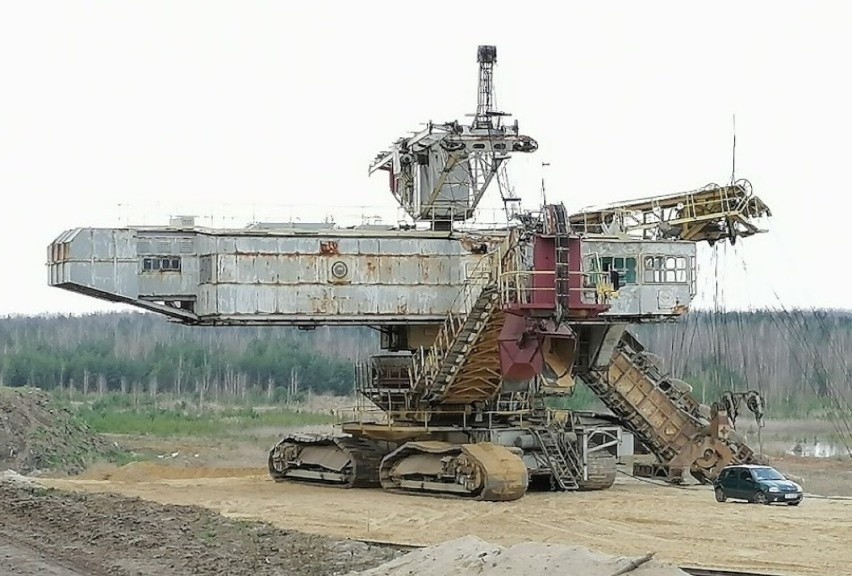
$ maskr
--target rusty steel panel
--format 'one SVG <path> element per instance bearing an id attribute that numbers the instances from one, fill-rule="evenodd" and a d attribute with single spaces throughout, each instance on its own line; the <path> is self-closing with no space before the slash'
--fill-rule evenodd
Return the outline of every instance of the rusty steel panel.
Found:
<path id="1" fill-rule="evenodd" d="M 442 317 L 455 296 L 455 290 L 451 287 L 438 288 L 434 293 L 423 291 L 412 294 L 406 294 L 391 286 L 379 286 L 361 287 L 356 286 L 316 287 L 295 291 L 282 291 L 278 287 L 269 285 L 257 285 L 248 290 L 244 286 L 233 284 L 225 285 L 221 284 L 216 286 L 205 285 L 200 293 L 206 296 L 198 300 L 197 314 L 202 315 L 209 314 L 244 315 L 257 313 L 286 315 L 306 318 L 317 315 L 381 316 L 409 316 L 413 314 Z"/>
<path id="2" fill-rule="evenodd" d="M 84 228 L 65 231 L 48 248 L 48 281 L 53 285 L 151 309 L 153 303 L 161 302 L 159 310 L 170 301 L 193 302 L 192 311 L 179 315 L 185 319 L 206 323 L 433 323 L 441 321 L 450 311 L 461 312 L 467 301 L 457 298 L 467 270 L 472 270 L 483 256 L 472 253 L 466 238 L 451 238 L 444 234 L 411 231 L 305 230 L 274 232 L 251 230 L 210 231 L 202 229 L 147 227 L 111 229 Z M 175 257 L 174 265 L 157 264 Z"/>
<path id="3" fill-rule="evenodd" d="M 325 240 L 320 242 L 320 255 L 339 255 L 338 242 L 334 240 Z"/>
<path id="4" fill-rule="evenodd" d="M 120 299 L 138 296 L 137 259 L 135 255 L 135 240 L 133 231 L 118 229 L 74 229 L 61 234 L 48 248 L 49 281 L 52 285 L 66 288 L 83 287 L 90 293 L 102 294 L 106 299 Z"/>
<path id="5" fill-rule="evenodd" d="M 625 354 L 618 352 L 614 356 L 608 372 L 608 378 L 621 399 L 627 402 L 636 413 L 641 415 L 651 426 L 646 432 L 661 446 L 679 451 L 688 443 L 690 438 L 696 431 L 696 425 L 673 402 L 673 401 L 636 367 Z"/>
<path id="6" fill-rule="evenodd" d="M 278 254 L 278 243 L 275 238 L 257 237 L 239 237 L 235 239 L 233 252 L 241 254 Z M 227 251 L 231 253 L 230 244 L 228 243 L 229 247 Z"/>

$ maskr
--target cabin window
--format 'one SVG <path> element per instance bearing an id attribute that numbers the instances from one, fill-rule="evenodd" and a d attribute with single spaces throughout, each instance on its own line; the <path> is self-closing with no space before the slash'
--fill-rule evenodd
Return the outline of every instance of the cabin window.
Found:
<path id="1" fill-rule="evenodd" d="M 143 260 L 143 271 L 155 271 L 176 272 L 180 272 L 181 268 L 181 259 L 178 257 L 169 256 L 167 257 L 145 257 Z"/>
<path id="2" fill-rule="evenodd" d="M 609 271 L 614 267 L 619 273 L 619 283 L 621 287 L 627 284 L 636 284 L 637 280 L 637 259 L 634 257 L 603 257 L 587 256 L 584 269 L 588 274 L 585 276 L 584 287 L 594 287 L 598 281 L 609 282 Z M 598 274 L 602 272 L 606 274 Z"/>
<path id="3" fill-rule="evenodd" d="M 687 261 L 686 257 L 674 256 L 646 256 L 644 259 L 644 270 L 643 281 L 646 283 L 687 283 Z"/>
<path id="4" fill-rule="evenodd" d="M 621 285 L 636 283 L 636 274 L 637 260 L 633 257 L 600 257 L 601 265 L 604 272 L 609 271 L 614 268 L 618 271 Z"/>

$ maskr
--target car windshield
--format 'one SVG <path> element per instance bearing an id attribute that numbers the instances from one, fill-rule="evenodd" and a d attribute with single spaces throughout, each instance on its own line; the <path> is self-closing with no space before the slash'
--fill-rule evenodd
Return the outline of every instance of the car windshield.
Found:
<path id="1" fill-rule="evenodd" d="M 783 480 L 785 479 L 780 473 L 775 470 L 771 468 L 757 468 L 753 470 L 757 480 Z"/>

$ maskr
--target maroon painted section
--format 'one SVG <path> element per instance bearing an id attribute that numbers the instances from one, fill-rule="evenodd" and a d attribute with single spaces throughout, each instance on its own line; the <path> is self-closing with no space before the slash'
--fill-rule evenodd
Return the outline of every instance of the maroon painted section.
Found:
<path id="1" fill-rule="evenodd" d="M 568 240 L 569 266 L 570 273 L 568 282 L 569 286 L 569 309 L 583 308 L 582 295 L 583 277 L 580 273 L 582 268 L 581 241 L 579 237 L 571 237 Z"/>
<path id="2" fill-rule="evenodd" d="M 527 321 L 525 317 L 512 314 L 506 314 L 504 323 L 498 340 L 498 344 L 502 376 L 507 379 L 518 380 L 527 380 L 533 378 L 543 370 L 543 361 L 540 346 L 540 342 L 536 335 L 531 334 L 525 338 L 524 335 L 527 330 Z"/>
<path id="3" fill-rule="evenodd" d="M 555 310 L 557 285 L 556 276 L 556 238 L 552 236 L 536 236 L 533 241 L 533 275 L 529 285 L 529 302 L 504 304 L 504 310 L 517 312 L 523 314 L 534 310 L 539 311 Z M 567 283 L 568 289 L 568 298 L 564 312 L 567 317 L 578 318 L 591 318 L 607 310 L 610 305 L 593 301 L 583 302 L 582 252 L 581 247 L 582 241 L 580 237 L 567 237 L 569 275 Z M 560 282 L 559 289 L 564 289 L 565 283 Z"/>
<path id="4" fill-rule="evenodd" d="M 537 308 L 555 308 L 555 238 L 536 236 L 534 240 L 533 251 L 533 269 L 536 273 L 532 280 L 532 287 L 531 304 Z M 540 272 L 550 272 L 550 274 L 540 274 Z"/>

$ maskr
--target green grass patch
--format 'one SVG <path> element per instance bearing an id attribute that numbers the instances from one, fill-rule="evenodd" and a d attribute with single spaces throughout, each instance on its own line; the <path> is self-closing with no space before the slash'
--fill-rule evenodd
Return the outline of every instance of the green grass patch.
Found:
<path id="1" fill-rule="evenodd" d="M 151 407 L 144 407 L 137 410 L 98 406 L 96 402 L 93 406 L 79 409 L 78 415 L 96 431 L 102 433 L 135 435 L 170 436 L 227 436 L 234 432 L 257 427 L 295 427 L 330 423 L 332 418 L 328 415 L 275 409 L 271 410 L 257 411 L 250 408 L 229 409 L 206 412 L 202 414 L 176 409 L 166 409 Z"/>

